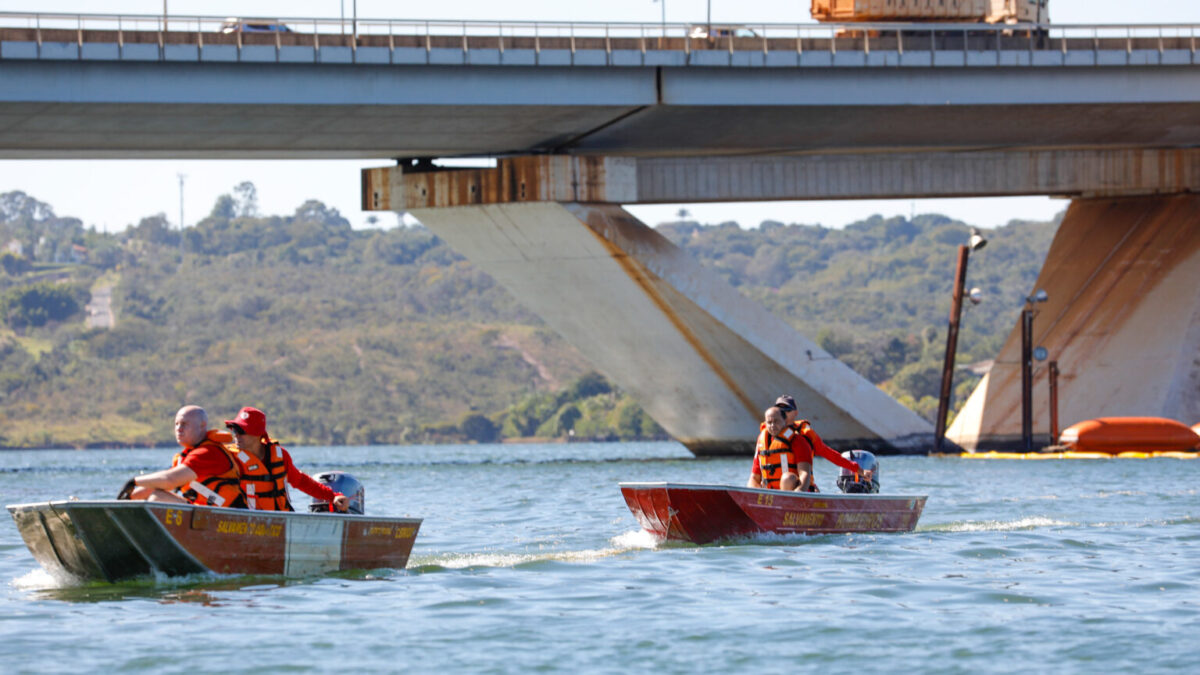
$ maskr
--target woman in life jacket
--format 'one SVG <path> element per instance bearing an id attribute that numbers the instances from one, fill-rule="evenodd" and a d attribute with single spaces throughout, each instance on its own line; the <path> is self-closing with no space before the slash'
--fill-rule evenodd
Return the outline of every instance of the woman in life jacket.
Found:
<path id="1" fill-rule="evenodd" d="M 796 445 L 801 454 L 798 458 L 800 470 L 807 472 L 807 481 L 801 473 L 802 481 L 805 485 L 801 491 L 818 492 L 812 470 L 812 464 L 815 456 L 819 455 L 838 466 L 845 472 L 855 476 L 860 474 L 861 468 L 854 462 L 844 457 L 826 444 L 815 431 L 807 420 L 797 419 L 798 411 L 795 400 L 789 395 L 783 395 L 776 399 L 775 406 L 783 412 L 785 424 L 796 432 L 805 441 Z"/>
<path id="2" fill-rule="evenodd" d="M 243 407 L 234 419 L 225 420 L 225 425 L 232 432 L 237 449 L 236 458 L 241 474 L 241 488 L 249 508 L 263 510 L 294 511 L 287 490 L 288 484 L 313 497 L 329 502 L 336 511 L 347 512 L 350 501 L 343 495 L 295 468 L 290 454 L 267 434 L 265 413 L 254 407 Z"/>
<path id="3" fill-rule="evenodd" d="M 836 464 L 857 474 L 861 470 L 857 464 L 839 455 L 825 445 L 806 422 L 799 424 L 792 423 L 788 418 L 786 406 L 778 403 L 765 411 L 763 424 L 758 437 L 752 470 L 747 485 L 753 487 L 791 491 L 816 491 L 813 476 L 814 454 L 820 454 Z"/>
<path id="4" fill-rule="evenodd" d="M 810 471 L 801 473 L 800 460 L 803 453 L 796 443 L 806 443 L 793 428 L 787 425 L 783 411 L 773 405 L 764 412 L 764 423 L 757 440 L 754 461 L 747 485 L 750 487 L 793 491 L 803 484 Z"/>

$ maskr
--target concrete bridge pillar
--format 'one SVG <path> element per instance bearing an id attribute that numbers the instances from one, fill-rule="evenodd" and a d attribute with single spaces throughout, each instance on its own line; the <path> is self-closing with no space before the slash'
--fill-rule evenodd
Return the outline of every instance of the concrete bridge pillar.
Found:
<path id="1" fill-rule="evenodd" d="M 1059 418 L 1062 429 L 1082 420 L 1105 416 L 1155 416 L 1175 419 L 1190 425 L 1200 422 L 1200 194 L 1180 194 L 1168 196 L 1076 199 L 1072 203 L 1052 243 L 1034 289 L 1046 289 L 1049 301 L 1037 304 L 1033 327 L 1033 345 L 1045 347 L 1059 368 Z M 1018 449 L 1021 445 L 1020 325 L 1011 332 L 990 372 L 982 380 L 948 430 L 947 437 L 968 449 Z M 1032 404 L 1035 448 L 1050 444 L 1047 363 L 1036 363 L 1034 372 Z"/>
<path id="2" fill-rule="evenodd" d="M 464 172 L 402 174 L 400 169 L 368 170 L 365 189 L 368 206 L 407 210 L 464 256 L 483 269 L 591 360 L 598 370 L 637 398 L 645 411 L 696 455 L 750 454 L 763 410 L 784 392 L 795 396 L 801 413 L 835 449 L 867 448 L 882 452 L 926 452 L 933 438 L 930 425 L 756 303 L 747 299 L 659 234 L 614 203 L 629 186 L 620 161 L 558 157 L 530 159 L 528 164 Z"/>

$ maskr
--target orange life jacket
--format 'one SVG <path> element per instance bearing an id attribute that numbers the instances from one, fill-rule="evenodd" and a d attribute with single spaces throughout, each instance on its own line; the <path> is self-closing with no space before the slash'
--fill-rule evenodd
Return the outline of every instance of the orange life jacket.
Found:
<path id="1" fill-rule="evenodd" d="M 793 448 L 793 444 L 798 432 L 793 428 L 789 427 L 779 436 L 774 436 L 764 429 L 758 439 L 756 446 L 756 457 L 760 471 L 763 487 L 771 489 L 779 489 L 781 480 L 784 474 L 789 473 L 797 474 L 796 468 L 799 458 Z"/>
<path id="2" fill-rule="evenodd" d="M 792 422 L 792 427 L 796 432 L 800 439 L 804 440 L 798 456 L 798 462 L 813 464 L 815 453 L 815 445 L 812 440 L 808 435 L 811 430 L 811 424 L 806 420 L 799 419 Z"/>
<path id="3" fill-rule="evenodd" d="M 230 465 L 228 470 L 218 475 L 199 480 L 194 480 L 186 486 L 186 490 L 181 490 L 180 495 L 191 504 L 229 507 L 234 508 L 246 508 L 246 503 L 244 499 L 240 483 L 238 466 L 232 455 L 219 440 L 224 432 L 209 431 L 206 439 L 194 447 L 186 447 L 172 459 L 172 467 L 180 465 L 190 452 L 205 446 L 218 448 L 230 459 Z M 228 437 L 227 433 L 223 436 Z"/>
<path id="4" fill-rule="evenodd" d="M 265 459 L 260 459 L 240 450 L 235 455 L 241 471 L 241 487 L 250 509 L 285 511 L 294 511 L 289 499 L 287 488 L 287 467 L 279 444 L 268 440 L 265 444 Z"/>

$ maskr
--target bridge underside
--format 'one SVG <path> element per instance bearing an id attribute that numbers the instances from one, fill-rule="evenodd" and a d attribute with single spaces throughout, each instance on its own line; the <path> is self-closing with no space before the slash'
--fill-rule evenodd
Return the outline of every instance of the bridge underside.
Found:
<path id="1" fill-rule="evenodd" d="M 648 157 L 1039 148 L 1195 147 L 1200 144 L 1200 70 L 1192 66 L 1165 67 L 771 68 L 371 65 L 182 61 L 25 60 L 3 56 L 0 71 L 0 158 L 367 158 L 482 156 L 560 153 Z"/>
<path id="2" fill-rule="evenodd" d="M 1190 425 L 1200 421 L 1200 196 L 1190 194 L 1173 196 L 1074 200 L 1056 235 L 1035 286 L 1047 290 L 1049 301 L 1039 305 L 1033 325 L 1033 344 L 1045 347 L 1059 366 L 1059 418 L 1062 428 L 1080 421 L 1103 416 L 1155 416 L 1175 419 Z M 968 449 L 1016 449 L 1021 447 L 1021 341 L 1019 324 L 1008 338 L 995 363 L 949 428 L 947 437 Z M 1048 371 L 1045 362 L 1035 367 L 1033 383 L 1033 425 L 1035 446 L 1050 445 Z"/>

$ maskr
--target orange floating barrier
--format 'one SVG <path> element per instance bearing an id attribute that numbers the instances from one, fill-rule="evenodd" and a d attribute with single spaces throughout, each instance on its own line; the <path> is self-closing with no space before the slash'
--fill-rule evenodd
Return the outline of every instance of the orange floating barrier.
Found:
<path id="1" fill-rule="evenodd" d="M 1102 453 L 1113 455 L 1132 453 L 1185 452 L 1200 448 L 1200 433 L 1180 422 L 1171 419 L 1150 417 L 1108 417 L 1083 421 L 1065 429 L 1060 436 L 1059 442 L 1077 452 Z"/>
<path id="2" fill-rule="evenodd" d="M 977 459 L 1030 460 L 1090 459 L 1095 460 L 1130 459 L 1153 459 L 1162 458 L 1200 460 L 1200 451 L 1122 451 L 1117 453 L 1068 451 L 1048 452 L 1014 453 L 992 451 L 980 452 L 964 452 L 957 456 L 962 458 Z"/>

